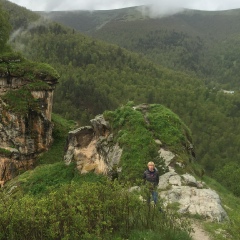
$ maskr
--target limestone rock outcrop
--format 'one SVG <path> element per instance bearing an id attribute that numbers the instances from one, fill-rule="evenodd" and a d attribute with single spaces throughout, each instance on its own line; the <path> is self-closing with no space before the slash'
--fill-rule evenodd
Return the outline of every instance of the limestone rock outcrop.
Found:
<path id="1" fill-rule="evenodd" d="M 0 181 L 6 181 L 17 175 L 18 173 L 33 167 L 35 158 L 42 152 L 48 150 L 48 149 L 52 142 L 52 133 L 53 125 L 51 121 L 52 105 L 54 87 L 57 82 L 57 75 L 53 76 L 50 74 L 40 70 L 29 70 L 29 72 L 24 68 L 25 64 L 21 65 L 21 59 L 7 61 L 2 58 L 0 60 L 0 117 Z M 30 80 L 28 75 L 32 75 Z"/>
<path id="2" fill-rule="evenodd" d="M 95 173 L 108 174 L 115 174 L 116 169 L 115 168 L 118 164 L 121 158 L 122 150 L 117 143 L 115 145 L 113 142 L 113 137 L 107 122 L 105 120 L 102 115 L 98 115 L 95 119 L 91 120 L 91 126 L 82 127 L 70 132 L 69 133 L 67 144 L 66 151 L 64 158 L 66 164 L 70 164 L 72 162 L 76 162 L 78 171 L 81 173 L 87 173 L 93 170 Z"/>
<path id="3" fill-rule="evenodd" d="M 194 215 L 199 215 L 211 220 L 220 222 L 228 219 L 227 212 L 223 209 L 219 195 L 213 190 L 209 188 L 207 188 L 206 184 L 196 180 L 195 177 L 189 174 L 184 174 L 180 175 L 176 173 L 174 169 L 170 167 L 168 172 L 159 177 L 160 179 L 158 187 L 160 196 L 164 201 L 165 205 L 175 203 L 179 203 L 179 213 L 188 213 Z"/>

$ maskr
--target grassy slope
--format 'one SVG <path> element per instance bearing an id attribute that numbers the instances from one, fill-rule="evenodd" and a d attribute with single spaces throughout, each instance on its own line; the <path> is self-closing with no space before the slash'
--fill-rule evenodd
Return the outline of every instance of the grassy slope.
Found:
<path id="1" fill-rule="evenodd" d="M 25 193 L 29 193 L 34 195 L 45 194 L 55 189 L 62 185 L 71 183 L 71 181 L 77 182 L 86 181 L 97 181 L 101 180 L 101 176 L 96 176 L 92 174 L 89 174 L 85 176 L 80 176 L 77 172 L 74 164 L 71 164 L 69 167 L 65 165 L 63 159 L 66 142 L 69 131 L 76 127 L 76 123 L 72 121 L 69 121 L 56 114 L 52 114 L 52 120 L 54 124 L 53 136 L 54 140 L 52 145 L 48 151 L 41 154 L 38 158 L 36 164 L 36 168 L 32 170 L 27 171 L 6 184 L 7 190 L 11 187 L 16 184 L 21 186 L 20 189 Z"/>
<path id="2" fill-rule="evenodd" d="M 174 161 L 184 163 L 185 166 L 189 165 L 189 158 L 187 148 L 191 139 L 191 135 L 190 131 L 180 119 L 178 116 L 164 106 L 157 104 L 150 104 L 143 110 L 139 109 L 135 110 L 129 106 L 121 107 L 114 111 L 104 113 L 105 118 L 109 121 L 114 135 L 114 141 L 118 142 L 123 151 L 120 164 L 122 168 L 122 173 L 119 175 L 120 179 L 133 181 L 141 179 L 144 170 L 147 162 L 153 161 L 160 167 L 165 167 L 158 155 L 159 146 L 155 142 L 156 139 L 160 139 L 163 145 L 177 155 Z M 163 172 L 162 169 L 159 169 L 160 172 Z"/>
<path id="3" fill-rule="evenodd" d="M 235 240 L 240 239 L 240 224 L 239 226 L 240 218 L 240 198 L 236 197 L 229 191 L 220 184 L 213 179 L 208 177 L 203 177 L 203 181 L 205 181 L 209 187 L 215 190 L 219 195 L 222 202 L 222 204 L 227 213 L 229 217 L 229 221 L 222 223 L 217 223 L 203 222 L 205 229 L 210 233 L 214 240 L 218 240 L 231 239 Z"/>

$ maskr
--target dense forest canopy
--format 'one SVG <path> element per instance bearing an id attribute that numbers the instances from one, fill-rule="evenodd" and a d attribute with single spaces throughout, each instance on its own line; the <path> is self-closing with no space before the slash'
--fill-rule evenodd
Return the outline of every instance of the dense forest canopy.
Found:
<path id="1" fill-rule="evenodd" d="M 186 71 L 202 78 L 211 86 L 219 86 L 229 90 L 233 89 L 238 90 L 239 88 L 237 77 L 239 66 L 239 42 L 240 20 L 239 9 L 222 11 L 210 11 L 187 10 L 168 16 L 160 16 L 154 15 L 145 7 L 134 7 L 125 9 L 88 12 L 87 11 L 49 12 L 51 13 L 41 12 L 42 15 L 89 35 L 120 46 L 142 54 L 151 60 L 166 67 L 176 70 Z"/>
<path id="2" fill-rule="evenodd" d="M 1 5 L 0 6 L 0 13 L 1 11 L 0 18 L 0 53 L 1 53 L 7 50 L 6 44 L 9 38 L 10 30 L 11 32 L 11 27 L 8 20 L 8 16 L 6 12 L 2 10 Z"/>
<path id="3" fill-rule="evenodd" d="M 181 71 L 173 71 L 149 60 L 144 55 L 127 51 L 119 46 L 106 43 L 79 33 L 75 30 L 47 20 L 42 19 L 37 15 L 24 9 L 23 13 L 16 5 L 4 2 L 3 6 L 9 14 L 11 23 L 13 28 L 12 37 L 10 42 L 14 49 L 22 52 L 27 58 L 48 63 L 55 67 L 61 76 L 60 81 L 54 95 L 54 112 L 58 113 L 68 119 L 74 119 L 81 125 L 86 124 L 90 118 L 106 110 L 111 110 L 129 101 L 134 101 L 135 104 L 144 103 L 159 103 L 168 107 L 180 116 L 190 128 L 192 132 L 197 155 L 197 161 L 201 163 L 209 174 L 213 174 L 221 182 L 223 178 L 221 168 L 230 164 L 239 164 L 240 155 L 238 145 L 240 137 L 236 134 L 240 129 L 239 113 L 240 95 L 237 90 L 232 94 L 224 93 L 221 89 L 221 83 L 218 79 L 213 77 L 207 79 L 197 77 L 197 71 L 201 71 L 201 65 L 191 60 L 191 54 L 197 54 L 194 58 L 201 62 L 203 45 L 202 40 L 188 34 L 169 31 L 152 33 L 145 39 L 139 40 L 139 47 L 149 43 L 148 38 L 153 40 L 157 37 L 161 36 L 160 42 L 172 43 L 169 55 L 167 50 L 165 56 L 169 58 L 169 63 L 174 64 L 174 51 L 180 54 L 178 63 L 182 60 L 181 56 L 188 58 L 179 42 L 186 43 L 186 49 L 191 48 L 189 59 L 184 62 L 186 67 L 180 66 Z M 234 60 L 238 53 L 230 48 L 230 42 L 226 42 L 226 48 L 222 49 L 224 56 L 222 64 L 224 65 Z M 229 68 L 229 71 L 235 71 L 235 81 L 238 82 L 237 67 Z M 185 68 L 194 68 L 195 73 L 184 73 Z M 224 69 L 216 65 L 220 76 Z M 17 11 L 22 14 L 22 18 L 15 18 Z M 240 191 L 232 187 L 237 195 Z M 239 38 L 232 38 L 233 43 Z M 20 29 L 21 22 L 25 27 Z M 225 167 L 225 171 L 232 169 Z M 148 48 L 155 47 L 157 40 L 154 45 Z M 232 188 L 227 182 L 228 187 Z"/>

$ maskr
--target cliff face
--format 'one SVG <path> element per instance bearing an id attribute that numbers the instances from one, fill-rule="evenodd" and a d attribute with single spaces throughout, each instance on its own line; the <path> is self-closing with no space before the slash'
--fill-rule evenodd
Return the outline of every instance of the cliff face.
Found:
<path id="1" fill-rule="evenodd" d="M 110 130 L 109 124 L 105 121 L 104 116 L 100 115 L 90 121 L 92 126 L 85 126 L 70 132 L 69 133 L 66 152 L 64 159 L 66 164 L 70 164 L 71 162 L 75 161 L 78 169 L 80 173 L 87 173 L 93 171 L 96 173 L 107 174 L 111 174 L 115 166 L 119 164 L 122 152 L 122 150 L 117 143 L 113 143 L 113 135 Z"/>
<path id="2" fill-rule="evenodd" d="M 51 76 L 51 73 L 43 69 L 38 69 L 34 64 L 27 67 L 25 61 L 21 59 L 7 60 L 9 61 L 0 58 L 0 181 L 6 181 L 12 178 L 22 171 L 32 168 L 35 160 L 38 154 L 48 149 L 52 141 L 52 131 L 53 125 L 51 121 L 52 105 L 54 87 L 57 82 L 57 74 Z"/>

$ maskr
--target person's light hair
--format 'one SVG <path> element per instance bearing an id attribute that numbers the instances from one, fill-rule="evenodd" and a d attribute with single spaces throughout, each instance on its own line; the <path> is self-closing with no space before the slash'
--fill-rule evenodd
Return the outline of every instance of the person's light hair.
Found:
<path id="1" fill-rule="evenodd" d="M 148 162 L 147 166 L 150 166 L 151 165 L 155 167 L 155 166 L 154 162 L 150 161 L 151 162 Z"/>

